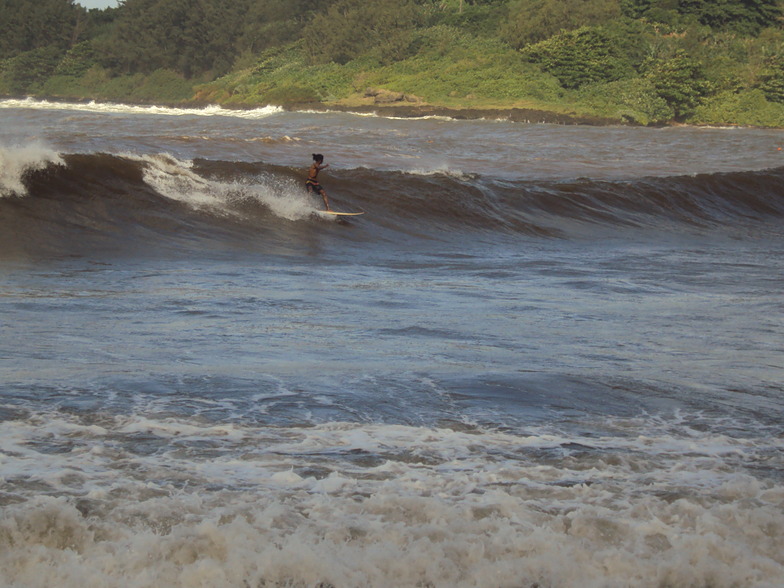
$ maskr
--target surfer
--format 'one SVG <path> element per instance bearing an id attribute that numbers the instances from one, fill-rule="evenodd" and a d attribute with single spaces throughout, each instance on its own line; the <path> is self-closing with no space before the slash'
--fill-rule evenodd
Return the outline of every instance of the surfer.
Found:
<path id="1" fill-rule="evenodd" d="M 319 183 L 317 178 L 319 171 L 329 166 L 329 164 L 323 164 L 324 156 L 321 154 L 313 154 L 312 157 L 314 162 L 310 168 L 308 177 L 306 181 L 306 186 L 309 193 L 316 193 L 321 195 L 325 204 L 327 212 L 330 210 L 329 204 L 326 192 Z"/>

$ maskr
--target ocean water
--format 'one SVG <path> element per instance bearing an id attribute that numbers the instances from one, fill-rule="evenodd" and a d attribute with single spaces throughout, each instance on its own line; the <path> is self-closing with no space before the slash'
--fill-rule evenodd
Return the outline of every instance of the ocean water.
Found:
<path id="1" fill-rule="evenodd" d="M 265 587 L 776 587 L 784 584 L 784 153 L 784 134 L 777 130 L 563 126 L 495 120 L 397 119 L 344 113 L 196 110 L 5 100 L 0 109 L 0 586 Z M 319 214 L 320 202 L 302 189 L 312 152 L 332 165 L 320 174 L 335 209 L 366 212 L 346 222 Z"/>

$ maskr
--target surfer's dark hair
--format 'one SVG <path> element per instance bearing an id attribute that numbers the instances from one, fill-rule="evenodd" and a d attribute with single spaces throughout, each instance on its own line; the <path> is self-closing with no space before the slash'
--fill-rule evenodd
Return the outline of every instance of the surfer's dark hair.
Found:
<path id="1" fill-rule="evenodd" d="M 319 162 L 323 161 L 324 157 L 322 154 L 312 154 L 313 160 Z"/>

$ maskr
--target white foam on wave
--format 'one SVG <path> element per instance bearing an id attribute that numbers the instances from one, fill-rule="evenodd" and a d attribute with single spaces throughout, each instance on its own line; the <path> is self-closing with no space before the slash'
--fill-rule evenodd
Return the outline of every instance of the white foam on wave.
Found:
<path id="1" fill-rule="evenodd" d="M 698 442 L 685 453 L 674 448 L 685 441 L 653 426 L 642 436 L 571 436 L 532 429 L 528 434 L 376 424 L 330 423 L 303 428 L 224 425 L 139 415 L 83 418 L 55 413 L 5 423 L 0 442 L 4 488 L 0 522 L 0 579 L 4 585 L 47 586 L 225 586 L 229 585 L 464 586 L 775 586 L 784 571 L 784 487 L 774 479 L 753 476 L 727 459 L 779 468 L 784 441 L 774 438 L 735 439 L 711 432 L 685 435 Z M 160 439 L 153 452 L 150 438 Z"/>
<path id="2" fill-rule="evenodd" d="M 472 176 L 463 172 L 464 171 L 451 167 L 447 162 L 427 168 L 417 168 L 406 170 L 404 171 L 410 175 L 425 176 L 446 176 L 463 180 L 472 178 Z"/>
<path id="3" fill-rule="evenodd" d="M 280 106 L 269 105 L 261 108 L 240 110 L 226 109 L 219 106 L 208 106 L 201 108 L 178 108 L 174 107 L 130 105 L 115 103 L 103 103 L 94 101 L 87 103 L 50 102 L 50 101 L 27 98 L 25 99 L 12 99 L 0 100 L 0 108 L 18 108 L 42 110 L 53 110 L 104 113 L 119 114 L 139 114 L 177 116 L 217 116 L 248 119 L 260 119 L 284 112 Z"/>
<path id="4" fill-rule="evenodd" d="M 27 196 L 27 190 L 24 184 L 24 178 L 27 173 L 43 169 L 51 164 L 64 165 L 64 161 L 58 153 L 44 145 L 36 144 L 11 147 L 0 146 L 0 197 L 17 196 Z"/>
<path id="5" fill-rule="evenodd" d="M 297 221 L 309 218 L 320 210 L 302 186 L 293 181 L 270 177 L 270 178 L 257 178 L 253 183 L 241 185 L 241 191 L 245 196 L 258 200 L 277 216 L 290 221 Z"/>
<path id="6" fill-rule="evenodd" d="M 406 121 L 429 120 L 433 120 L 447 122 L 460 122 L 460 120 L 456 118 L 450 116 L 444 115 L 434 115 L 412 116 L 405 117 L 399 116 L 391 116 L 382 114 L 378 114 L 379 117 L 387 118 L 391 120 Z"/>
<path id="7" fill-rule="evenodd" d="M 145 182 L 152 187 L 160 194 L 170 199 L 182 202 L 196 209 L 205 210 L 217 215 L 241 218 L 246 214 L 235 205 L 254 200 L 268 209 L 276 216 L 286 220 L 295 221 L 308 218 L 319 210 L 306 192 L 292 181 L 271 177 L 261 177 L 245 182 L 224 182 L 207 179 L 193 171 L 193 162 L 176 158 L 168 154 L 146 155 L 139 156 L 125 154 L 124 157 L 141 162 L 144 168 L 143 175 Z"/>

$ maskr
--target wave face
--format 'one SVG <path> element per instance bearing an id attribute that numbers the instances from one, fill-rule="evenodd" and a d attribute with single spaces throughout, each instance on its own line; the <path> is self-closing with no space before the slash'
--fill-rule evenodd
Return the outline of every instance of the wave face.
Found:
<path id="1" fill-rule="evenodd" d="M 0 152 L 3 172 L 0 178 L 0 244 L 4 253 L 85 253 L 93 249 L 142 253 L 146 250 L 197 250 L 201 248 L 255 248 L 286 253 L 299 250 L 303 235 L 333 232 L 336 219 L 319 215 L 320 199 L 307 194 L 302 188 L 302 170 L 264 164 L 205 160 L 182 161 L 168 155 L 57 154 L 42 147 Z M 610 237 L 628 234 L 693 233 L 776 234 L 784 213 L 784 169 L 614 181 L 581 179 L 566 181 L 513 181 L 449 172 L 417 173 L 358 169 L 333 171 L 325 183 L 335 209 L 366 211 L 346 239 L 383 242 L 415 237 L 430 239 L 464 239 L 469 233 L 482 232 L 484 237 L 511 235 L 565 239 Z"/>

